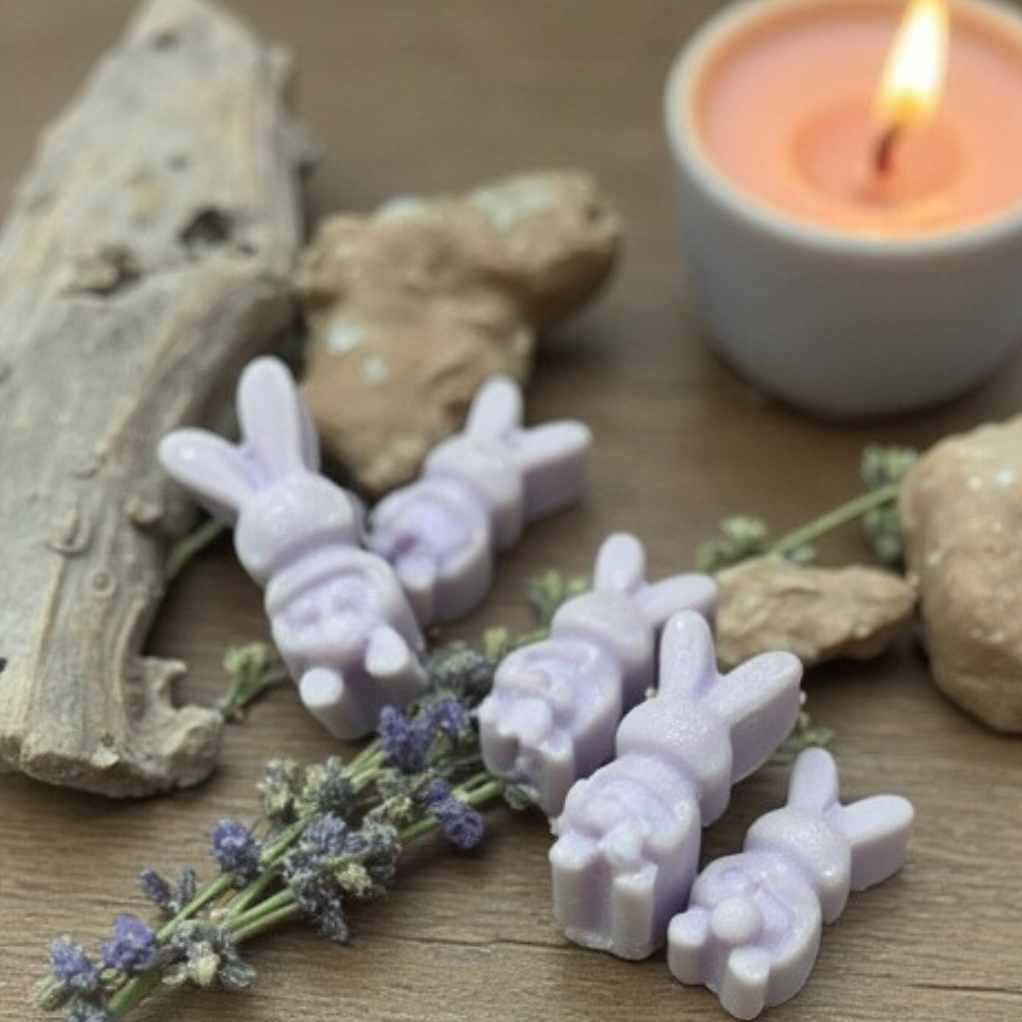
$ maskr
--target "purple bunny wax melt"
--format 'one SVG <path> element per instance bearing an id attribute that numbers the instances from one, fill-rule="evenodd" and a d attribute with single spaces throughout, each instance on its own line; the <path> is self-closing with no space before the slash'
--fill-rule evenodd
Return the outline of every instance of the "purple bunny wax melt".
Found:
<path id="1" fill-rule="evenodd" d="M 319 474 L 319 454 L 315 433 L 289 371 L 275 358 L 260 358 L 244 369 L 238 386 L 237 409 L 244 439 L 238 446 L 202 429 L 173 431 L 160 443 L 159 456 L 165 470 L 211 513 L 235 527 L 234 544 L 241 564 L 266 591 L 265 602 L 276 644 L 310 712 L 336 736 L 351 740 L 373 730 L 382 705 L 407 703 L 426 687 L 425 673 L 417 655 L 423 643 L 415 617 L 389 564 L 361 548 L 360 508 L 350 494 Z"/>
<path id="2" fill-rule="evenodd" d="M 878 795 L 843 807 L 838 801 L 838 773 L 833 758 L 823 749 L 808 749 L 797 758 L 792 771 L 787 805 L 760 818 L 749 830 L 742 853 L 714 861 L 699 875 L 692 889 L 689 907 L 669 924 L 668 968 L 684 984 L 704 984 L 717 993 L 725 1009 L 739 1019 L 754 1019 L 764 1007 L 780 1004 L 796 994 L 807 980 L 818 954 L 822 923 L 832 923 L 841 913 L 851 890 L 861 890 L 878 883 L 898 871 L 904 860 L 913 817 L 912 805 L 900 796 Z"/>
<path id="3" fill-rule="evenodd" d="M 494 377 L 477 391 L 463 432 L 439 444 L 426 459 L 420 479 L 384 498 L 373 512 L 367 545 L 393 565 L 422 625 L 450 622 L 468 613 L 483 597 L 491 585 L 495 552 L 510 548 L 517 542 L 526 523 L 564 508 L 579 498 L 592 436 L 583 424 L 567 420 L 529 429 L 522 428 L 522 401 L 519 387 L 508 377 Z"/>
<path id="4" fill-rule="evenodd" d="M 613 756 L 615 732 L 623 713 L 640 701 L 655 681 L 656 640 L 668 617 L 685 608 L 712 617 L 716 602 L 716 585 L 708 575 L 684 574 L 650 585 L 644 581 L 645 560 L 642 545 L 632 535 L 616 534 L 604 541 L 597 558 L 592 591 L 566 602 L 554 617 L 549 638 L 511 653 L 498 667 L 492 692 L 479 709 L 481 750 L 489 771 L 536 788 L 540 806 L 549 817 L 560 813 L 568 790 L 578 779 L 587 776 Z"/>
<path id="5" fill-rule="evenodd" d="M 732 785 L 761 766 L 790 732 L 798 716 L 802 667 L 796 656 L 783 652 L 761 654 L 723 677 L 717 672 L 711 628 L 701 615 L 686 610 L 671 617 L 661 639 L 659 692 L 627 714 L 616 733 L 617 759 L 573 786 L 553 830 L 559 836 L 550 853 L 555 917 L 574 942 L 630 959 L 645 958 L 664 943 L 670 918 L 683 907 L 696 874 L 703 827 L 717 819 L 727 806 Z"/>

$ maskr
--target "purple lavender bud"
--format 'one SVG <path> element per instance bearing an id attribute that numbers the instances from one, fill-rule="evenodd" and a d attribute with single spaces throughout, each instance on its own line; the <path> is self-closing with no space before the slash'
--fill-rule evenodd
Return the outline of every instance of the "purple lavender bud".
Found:
<path id="1" fill-rule="evenodd" d="M 69 990 L 81 993 L 90 993 L 98 988 L 98 970 L 85 953 L 81 946 L 75 943 L 68 937 L 61 937 L 52 941 L 49 948 L 50 968 L 56 980 Z"/>
<path id="2" fill-rule="evenodd" d="M 433 806 L 444 802 L 452 797 L 452 790 L 449 784 L 445 781 L 438 778 L 433 778 L 426 786 L 423 790 L 421 795 L 422 803 L 431 809 Z"/>
<path id="3" fill-rule="evenodd" d="M 144 971 L 152 965 L 156 957 L 157 943 L 155 933 L 138 918 L 129 914 L 122 914 L 117 916 L 114 922 L 112 936 L 100 945 L 103 964 L 107 967 L 119 970 L 129 975 L 133 975 Z"/>
<path id="4" fill-rule="evenodd" d="M 335 858 L 348 851 L 349 833 L 346 822 L 336 814 L 328 813 L 313 819 L 303 833 L 301 841 L 302 848 L 318 858 Z"/>
<path id="5" fill-rule="evenodd" d="M 436 728 L 453 737 L 462 736 L 471 731 L 471 719 L 468 711 L 464 704 L 454 697 L 448 697 L 438 701 L 429 707 L 426 713 L 432 725 Z"/>
<path id="6" fill-rule="evenodd" d="M 303 912 L 314 921 L 320 934 L 330 941 L 341 944 L 348 943 L 349 931 L 343 908 L 343 899 L 327 880 L 317 875 L 292 881 L 290 885 L 296 902 Z"/>
<path id="7" fill-rule="evenodd" d="M 100 1007 L 81 1001 L 77 1001 L 69 1007 L 64 1016 L 64 1022 L 116 1022 L 115 1017 Z"/>
<path id="8" fill-rule="evenodd" d="M 173 892 L 168 882 L 158 873 L 150 868 L 141 872 L 137 879 L 138 885 L 145 896 L 164 912 L 170 912 L 174 899 Z"/>
<path id="9" fill-rule="evenodd" d="M 415 722 L 411 721 L 404 713 L 392 707 L 384 707 L 380 714 L 378 728 L 379 739 L 382 747 L 393 765 L 403 773 L 412 774 L 421 771 L 425 765 L 426 757 L 436 732 L 431 721 L 425 719 Z"/>
<path id="10" fill-rule="evenodd" d="M 430 810 L 437 820 L 444 835 L 458 848 L 463 851 L 471 849 L 478 845 L 484 837 L 485 827 L 482 816 L 474 809 L 453 796 L 431 805 Z"/>
<path id="11" fill-rule="evenodd" d="M 235 819 L 224 819 L 217 824 L 212 834 L 211 845 L 212 854 L 224 872 L 234 874 L 237 882 L 242 885 L 252 880 L 260 873 L 260 862 L 261 848 L 259 843 L 245 826 Z"/>
<path id="12" fill-rule="evenodd" d="M 186 867 L 180 870 L 176 903 L 173 907 L 175 912 L 185 907 L 195 899 L 197 891 L 197 875 L 194 869 Z"/>

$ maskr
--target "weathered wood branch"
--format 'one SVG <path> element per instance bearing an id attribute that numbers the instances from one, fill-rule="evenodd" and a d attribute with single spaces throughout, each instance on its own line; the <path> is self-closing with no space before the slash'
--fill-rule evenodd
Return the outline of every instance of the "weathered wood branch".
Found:
<path id="1" fill-rule="evenodd" d="M 116 796 L 143 795 L 201 781 L 213 767 L 219 736 L 219 715 L 197 706 L 173 707 L 170 688 L 184 665 L 139 655 L 163 592 L 162 564 L 166 540 L 188 525 L 189 509 L 156 466 L 154 447 L 168 429 L 203 418 L 214 395 L 250 355 L 271 342 L 292 316 L 288 278 L 300 239 L 299 172 L 306 153 L 283 102 L 289 71 L 286 55 L 259 42 L 244 25 L 204 0 L 152 0 L 139 13 L 120 42 L 99 65 L 79 96 L 46 136 L 34 166 L 20 185 L 0 241 L 0 520 L 4 562 L 0 607 L 0 755 L 9 765 L 43 780 Z"/>

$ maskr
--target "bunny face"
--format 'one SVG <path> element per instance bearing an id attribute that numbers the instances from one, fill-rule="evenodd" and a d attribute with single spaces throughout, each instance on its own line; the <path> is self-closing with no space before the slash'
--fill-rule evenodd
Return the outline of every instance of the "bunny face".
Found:
<path id="1" fill-rule="evenodd" d="M 453 620 L 468 610 L 484 596 L 491 580 L 492 560 L 490 514 L 472 491 L 453 481 L 428 477 L 384 499 L 373 512 L 368 545 L 373 551 L 391 563 L 423 624 Z"/>
<path id="2" fill-rule="evenodd" d="M 745 853 L 713 862 L 697 879 L 691 891 L 688 910 L 672 919 L 668 931 L 668 966 L 682 983 L 704 984 L 719 994 L 724 1007 L 738 1018 L 754 1018 L 767 1005 L 778 1004 L 794 995 L 805 983 L 817 956 L 823 926 L 819 904 L 809 885 L 783 861 L 770 856 Z"/>
<path id="3" fill-rule="evenodd" d="M 563 815 L 554 824 L 559 838 L 550 852 L 556 917 L 572 941 L 631 959 L 645 958 L 663 943 L 669 917 L 684 901 L 697 868 L 700 822 L 697 808 L 679 777 L 674 785 L 648 782 L 648 764 L 617 761 L 571 789 Z"/>
<path id="4" fill-rule="evenodd" d="M 504 660 L 497 671 L 493 691 L 479 709 L 481 745 L 484 761 L 492 772 L 530 784 L 539 791 L 541 808 L 549 817 L 560 812 L 568 790 L 579 776 L 586 776 L 609 758 L 613 751 L 613 731 L 621 711 L 621 676 L 615 664 L 591 645 L 566 639 L 555 639 L 521 649 Z"/>
<path id="5" fill-rule="evenodd" d="M 391 621 L 413 646 L 418 645 L 419 637 L 395 579 L 386 564 L 372 555 L 356 550 L 338 548 L 306 559 L 271 581 L 266 590 L 266 605 L 273 623 L 274 638 L 293 674 L 298 677 L 311 668 L 327 664 L 349 673 L 354 662 L 361 659 L 373 631 L 384 621 Z"/>
<path id="6" fill-rule="evenodd" d="M 276 572 L 316 547 L 351 546 L 359 542 L 360 530 L 353 503 L 346 492 L 322 477 L 303 472 L 291 474 L 256 495 L 244 505 L 236 526 L 235 545 L 240 561 L 253 578 L 263 584 Z"/>

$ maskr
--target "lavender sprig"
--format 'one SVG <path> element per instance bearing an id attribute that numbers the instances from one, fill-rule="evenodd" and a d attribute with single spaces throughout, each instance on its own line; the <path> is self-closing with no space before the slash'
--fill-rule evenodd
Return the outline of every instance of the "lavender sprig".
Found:
<path id="1" fill-rule="evenodd" d="M 480 844 L 486 829 L 480 809 L 500 799 L 506 785 L 482 768 L 475 711 L 489 691 L 500 657 L 525 642 L 543 638 L 558 602 L 579 591 L 580 584 L 549 573 L 531 590 L 540 628 L 516 639 L 488 634 L 482 652 L 459 643 L 431 653 L 426 665 L 431 685 L 420 701 L 403 711 L 384 710 L 376 738 L 346 764 L 338 756 L 307 767 L 284 759 L 269 762 L 259 786 L 262 812 L 251 829 L 233 818 L 220 821 L 211 832 L 210 851 L 220 873 L 198 888 L 194 870 L 183 870 L 176 885 L 149 868 L 138 877 L 139 887 L 164 918 L 156 931 L 131 914 L 119 915 L 96 963 L 68 937 L 51 944 L 51 978 L 41 985 L 38 1001 L 45 1010 L 63 1010 L 66 1022 L 113 1022 L 124 1018 L 162 985 L 218 985 L 230 990 L 246 989 L 255 979 L 255 970 L 240 957 L 243 943 L 293 920 L 306 919 L 326 938 L 343 944 L 350 938 L 347 910 L 351 903 L 377 898 L 393 885 L 403 849 L 437 831 L 463 852 Z M 258 679 L 273 664 L 254 646 L 233 655 L 231 675 Z"/>

